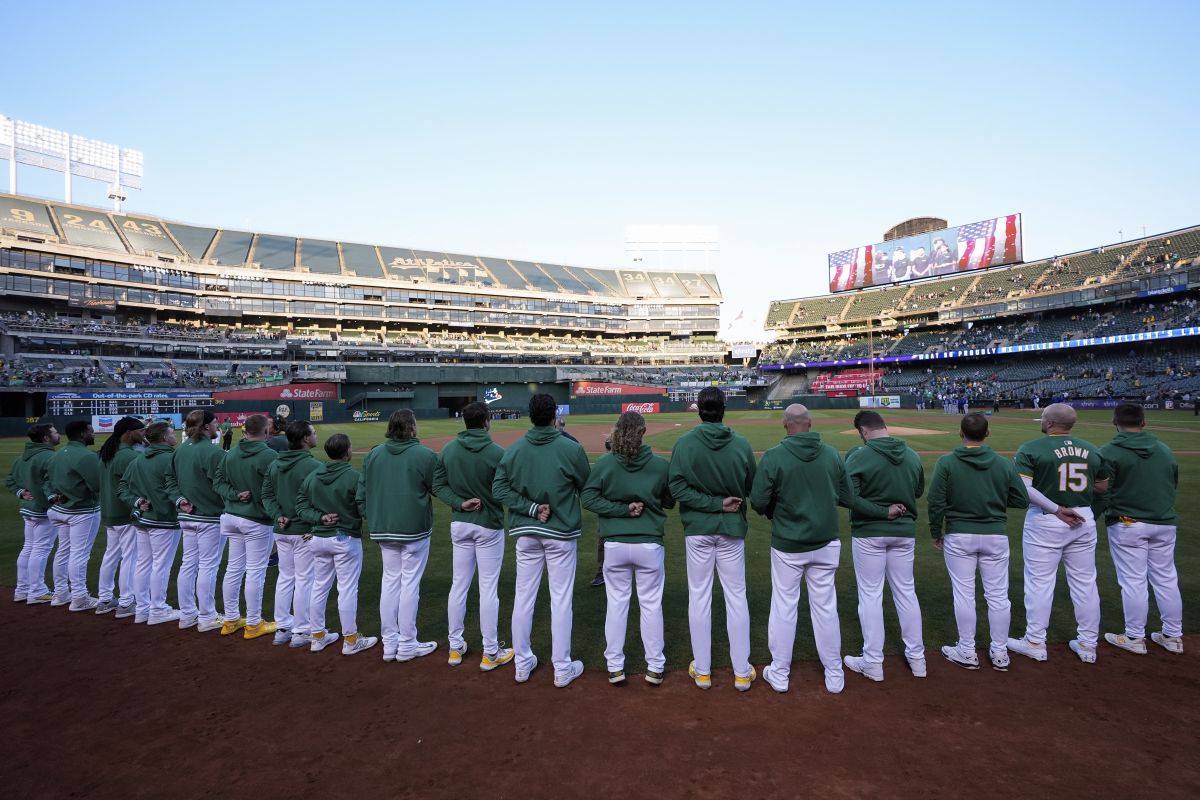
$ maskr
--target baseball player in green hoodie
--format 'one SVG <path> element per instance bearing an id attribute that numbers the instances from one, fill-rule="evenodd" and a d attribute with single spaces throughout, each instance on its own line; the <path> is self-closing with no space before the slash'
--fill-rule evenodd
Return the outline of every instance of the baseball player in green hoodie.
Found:
<path id="1" fill-rule="evenodd" d="M 818 653 L 824 669 L 825 686 L 830 693 L 839 693 L 845 688 L 835 581 L 841 550 L 838 532 L 837 506 L 855 509 L 866 518 L 885 520 L 903 513 L 901 505 L 881 506 L 856 497 L 838 451 L 823 442 L 819 433 L 811 432 L 811 416 L 804 405 L 792 404 L 784 410 L 783 423 L 787 435 L 781 444 L 765 452 L 758 466 L 750 497 L 751 507 L 772 521 L 771 561 L 772 599 L 768 628 L 768 642 L 773 662 L 763 670 L 764 678 L 772 688 L 781 693 L 788 691 L 802 581 L 807 580 L 811 620 Z"/>
<path id="2" fill-rule="evenodd" d="M 1137 654 L 1146 653 L 1145 632 L 1148 613 L 1147 581 L 1153 588 L 1163 630 L 1151 634 L 1152 641 L 1173 653 L 1183 653 L 1182 624 L 1182 602 L 1174 560 L 1177 520 L 1175 500 L 1178 483 L 1178 465 L 1171 450 L 1154 435 L 1144 431 L 1145 417 L 1142 407 L 1131 403 L 1120 403 L 1114 411 L 1113 423 L 1118 432 L 1114 439 L 1101 449 L 1101 455 L 1112 470 L 1111 485 L 1107 494 L 1106 526 L 1110 549 L 1121 591 L 1126 628 L 1122 634 L 1106 633 L 1104 638 L 1111 644 Z"/>
<path id="3" fill-rule="evenodd" d="M 378 638 L 360 635 L 357 624 L 357 597 L 363 557 L 361 537 L 362 521 L 357 500 L 360 474 L 351 468 L 352 447 L 349 437 L 344 434 L 334 434 L 323 444 L 330 461 L 307 475 L 299 488 L 295 503 L 297 516 L 311 527 L 306 536 L 313 561 L 313 580 L 310 599 L 310 651 L 319 652 L 337 639 L 338 635 L 325 630 L 325 610 L 333 581 L 337 582 L 339 616 L 342 628 L 342 655 L 352 655 L 370 648 L 378 643 Z"/>
<path id="4" fill-rule="evenodd" d="M 127 468 L 118 487 L 119 496 L 132 510 L 137 533 L 137 564 L 135 576 L 136 621 L 154 625 L 177 621 L 181 613 L 167 604 L 166 596 L 170 573 L 178 548 L 180 533 L 177 508 L 168 491 L 168 475 L 172 466 L 176 435 L 171 422 L 154 422 L 147 427 L 145 435 L 147 447 Z"/>
<path id="5" fill-rule="evenodd" d="M 656 686 L 663 682 L 665 665 L 663 620 L 661 603 L 665 576 L 663 540 L 667 510 L 675 505 L 669 486 L 669 464 L 642 442 L 647 427 L 641 414 L 628 410 L 619 417 L 610 439 L 611 451 L 596 462 L 581 495 L 583 506 L 599 515 L 599 535 L 604 547 L 603 573 L 607 599 L 605 656 L 611 685 L 624 683 L 624 647 L 632 586 L 636 583 L 639 608 L 641 633 L 647 665 L 646 682 Z"/>
<path id="6" fill-rule="evenodd" d="M 225 453 L 212 440 L 218 424 L 214 414 L 206 409 L 195 409 L 188 414 L 185 421 L 185 444 L 174 451 L 167 486 L 171 501 L 178 509 L 183 548 L 183 557 L 177 578 L 177 592 L 181 613 L 179 625 L 182 630 L 195 625 L 199 632 L 221 629 L 223 622 L 217 614 L 215 599 L 216 578 L 225 544 L 220 528 L 220 517 L 225 503 L 213 488 L 213 480 Z"/>
<path id="7" fill-rule="evenodd" d="M 924 491 L 924 474 L 920 458 L 904 441 L 891 436 L 881 415 L 874 411 L 860 411 L 853 421 L 865 445 L 850 451 L 844 464 L 857 494 L 872 503 L 903 506 L 905 512 L 891 519 L 878 520 L 853 509 L 850 514 L 853 558 L 859 601 L 859 614 L 864 643 L 862 656 L 846 656 L 843 661 L 848 668 L 874 681 L 883 681 L 883 647 L 884 643 L 883 590 L 885 579 L 891 589 L 905 647 L 905 659 L 915 677 L 925 678 L 927 671 L 922 634 L 922 620 L 913 578 L 915 543 L 916 502 Z"/>
<path id="8" fill-rule="evenodd" d="M 43 491 L 52 504 L 47 514 L 57 533 L 58 547 L 54 563 L 55 599 L 51 605 L 65 605 L 69 583 L 70 610 L 75 612 L 95 609 L 99 601 L 88 593 L 86 583 L 88 564 L 100 522 L 100 463 L 97 454 L 88 449 L 95 443 L 91 424 L 83 420 L 74 420 L 65 427 L 68 445 L 55 453 L 48 463 Z"/>
<path id="9" fill-rule="evenodd" d="M 453 549 L 453 578 L 447 604 L 450 652 L 448 662 L 452 666 L 459 665 L 469 649 L 463 635 L 469 589 L 478 563 L 480 628 L 483 641 L 483 652 L 480 667 L 482 671 L 490 671 L 513 660 L 513 648 L 501 648 L 498 636 L 498 584 L 504 553 L 504 510 L 491 494 L 494 475 L 504 451 L 489 437 L 490 423 L 487 406 L 481 402 L 472 402 L 462 409 L 465 430 L 444 446 L 435 466 L 433 488 L 435 495 L 452 509 L 450 532 Z"/>
<path id="10" fill-rule="evenodd" d="M 126 469 L 139 456 L 144 440 L 146 423 L 136 417 L 126 416 L 117 421 L 109 438 L 101 447 L 98 454 L 101 462 L 101 521 L 106 527 L 106 545 L 99 572 L 98 615 L 115 611 L 118 619 L 136 614 L 134 580 L 137 558 L 137 532 L 132 517 L 132 508 L 119 497 L 118 487 Z M 121 592 L 118 598 L 114 598 L 114 585 L 119 567 Z"/>
<path id="11" fill-rule="evenodd" d="M 1016 453 L 1014 463 L 1026 486 L 1031 503 L 1023 528 L 1024 590 L 1027 622 L 1023 638 L 1007 640 L 1008 649 L 1037 661 L 1047 660 L 1046 636 L 1059 562 L 1063 564 L 1077 621 L 1078 638 L 1070 641 L 1069 646 L 1084 663 L 1095 663 L 1099 632 L 1100 610 L 1095 561 L 1097 531 L 1091 506 L 1095 495 L 1108 491 L 1109 468 L 1094 445 L 1073 435 L 1072 430 L 1078 417 L 1074 409 L 1065 403 L 1054 403 L 1043 409 L 1040 421 L 1043 437 L 1023 444 Z"/>
<path id="12" fill-rule="evenodd" d="M 427 563 L 432 529 L 432 487 L 437 455 L 419 442 L 415 417 L 410 409 L 399 409 L 389 417 L 386 442 L 374 447 L 366 456 L 358 486 L 357 503 L 373 541 L 379 543 L 383 565 L 380 606 L 384 662 L 407 661 L 428 655 L 437 649 L 436 641 L 419 641 L 416 621 L 421 580 Z"/>
<path id="13" fill-rule="evenodd" d="M 289 447 L 269 467 L 264 477 L 263 490 L 263 506 L 274 521 L 274 536 L 278 558 L 278 574 L 275 592 L 275 621 L 278 626 L 273 643 L 298 648 L 310 645 L 309 615 L 309 600 L 313 590 L 313 557 L 306 538 L 311 526 L 297 515 L 297 493 L 305 478 L 321 466 L 310 453 L 317 443 L 315 428 L 306 420 L 294 420 L 284 429 Z"/>
<path id="14" fill-rule="evenodd" d="M 1006 646 L 1010 625 L 1010 604 L 1008 596 L 1009 544 L 1007 533 L 1007 508 L 1024 509 L 1030 506 L 1027 491 L 1013 464 L 984 444 L 989 432 L 988 419 L 978 412 L 965 415 L 959 425 L 962 445 L 936 462 L 928 492 L 929 526 L 935 547 L 943 551 L 952 586 L 954 612 L 958 630 L 957 643 L 940 648 L 944 658 L 966 669 L 978 669 L 979 661 L 975 646 L 976 614 L 975 573 L 978 568 L 988 611 L 990 634 L 989 660 L 995 670 L 1007 671 L 1010 661 Z"/>
<path id="15" fill-rule="evenodd" d="M 265 473 L 278 454 L 265 444 L 269 422 L 264 415 L 251 415 L 244 424 L 244 436 L 235 448 L 226 453 L 214 474 L 213 489 L 224 498 L 224 512 L 221 516 L 221 532 L 229 541 L 229 554 L 222 588 L 225 614 L 221 635 L 231 635 L 244 626 L 243 638 L 248 639 L 275 633 L 277 624 L 262 620 L 262 600 L 267 566 L 272 547 L 272 519 L 262 504 L 262 489 Z M 240 593 L 244 577 L 247 617 L 240 617 Z"/>
<path id="16" fill-rule="evenodd" d="M 582 446 L 564 437 L 554 426 L 557 404 L 549 394 L 535 394 L 529 401 L 531 428 L 523 438 L 508 448 L 496 469 L 492 490 L 495 498 L 509 510 L 508 534 L 516 539 L 516 581 L 512 623 L 516 682 L 526 682 L 538 663 L 531 646 L 531 628 L 543 567 L 549 576 L 554 684 L 562 689 L 583 673 L 583 662 L 571 659 L 572 597 L 577 555 L 576 548 L 581 529 L 579 494 L 588 479 L 589 464 Z"/>
<path id="17" fill-rule="evenodd" d="M 15 460 L 5 481 L 7 489 L 20 499 L 20 512 L 24 525 L 24 544 L 18 558 L 18 583 L 14 600 L 35 604 L 50 602 L 53 598 L 45 581 L 46 563 L 55 541 L 55 530 L 47 515 L 49 504 L 44 493 L 46 467 L 60 439 L 59 433 L 52 424 L 40 423 L 30 427 L 27 433 L 29 439 L 21 456 Z"/>
<path id="18" fill-rule="evenodd" d="M 756 467 L 750 442 L 722 423 L 725 410 L 725 396 L 718 388 L 708 387 L 698 392 L 697 407 L 701 423 L 676 441 L 670 461 L 669 484 L 673 498 L 679 503 L 685 538 L 689 595 L 688 612 L 693 659 L 688 672 L 700 689 L 711 688 L 711 608 L 714 571 L 719 575 L 725 600 L 730 656 L 735 675 L 735 689 L 747 692 L 758 675 L 750 664 L 749 611 L 746 593 L 744 540 L 748 529 L 744 499 L 751 493 Z"/>

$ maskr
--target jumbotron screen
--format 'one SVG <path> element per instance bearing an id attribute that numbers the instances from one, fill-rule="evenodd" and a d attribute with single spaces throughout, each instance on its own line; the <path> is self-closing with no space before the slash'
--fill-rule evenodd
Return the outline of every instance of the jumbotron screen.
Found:
<path id="1" fill-rule="evenodd" d="M 1021 214 L 1014 214 L 955 227 L 828 254 L 830 292 L 839 292 L 976 270 L 1022 262 Z"/>

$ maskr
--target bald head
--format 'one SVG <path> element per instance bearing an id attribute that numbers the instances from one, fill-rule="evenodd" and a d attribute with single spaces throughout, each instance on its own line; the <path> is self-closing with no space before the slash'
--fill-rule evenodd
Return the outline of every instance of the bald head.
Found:
<path id="1" fill-rule="evenodd" d="M 812 423 L 811 416 L 808 409 L 803 404 L 791 404 L 784 411 L 784 426 L 788 434 L 810 432 Z"/>
<path id="2" fill-rule="evenodd" d="M 1053 403 L 1043 410 L 1041 418 L 1041 428 L 1044 433 L 1067 433 L 1071 431 L 1077 420 L 1077 412 L 1070 405 L 1063 403 Z"/>

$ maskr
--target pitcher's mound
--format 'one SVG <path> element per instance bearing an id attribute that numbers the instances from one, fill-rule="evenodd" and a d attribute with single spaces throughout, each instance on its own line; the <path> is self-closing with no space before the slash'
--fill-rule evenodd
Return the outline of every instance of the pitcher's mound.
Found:
<path id="1" fill-rule="evenodd" d="M 897 436 L 917 436 L 940 435 L 948 435 L 950 432 L 921 428 L 917 428 L 889 425 L 888 428 L 889 432 Z M 857 435 L 858 431 L 854 429 L 850 429 L 840 432 L 846 435 Z"/>

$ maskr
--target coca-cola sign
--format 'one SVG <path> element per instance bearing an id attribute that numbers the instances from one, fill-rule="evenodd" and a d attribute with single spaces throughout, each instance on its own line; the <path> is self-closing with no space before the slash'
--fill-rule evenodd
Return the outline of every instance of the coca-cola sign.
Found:
<path id="1" fill-rule="evenodd" d="M 657 402 L 644 402 L 640 403 L 626 403 L 622 404 L 622 412 L 632 411 L 642 414 L 660 413 L 660 408 L 661 404 Z"/>

